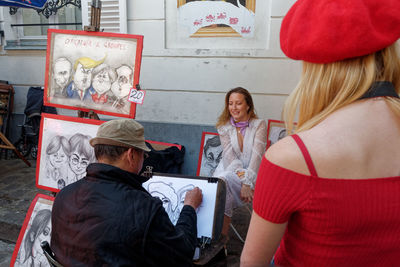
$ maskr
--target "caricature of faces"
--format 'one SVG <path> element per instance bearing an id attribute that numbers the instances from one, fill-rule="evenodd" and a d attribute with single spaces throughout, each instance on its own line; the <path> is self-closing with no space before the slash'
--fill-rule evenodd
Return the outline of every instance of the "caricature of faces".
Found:
<path id="1" fill-rule="evenodd" d="M 72 70 L 72 65 L 70 61 L 68 59 L 64 58 L 59 58 L 54 62 L 53 73 L 54 81 L 58 87 L 63 88 L 66 86 L 70 79 Z"/>
<path id="2" fill-rule="evenodd" d="M 115 71 L 110 68 L 109 66 L 104 63 L 100 65 L 93 69 L 93 76 L 92 85 L 95 91 L 100 95 L 101 95 L 105 93 L 111 89 L 112 82 L 114 82 L 115 81 L 117 77 Z"/>
<path id="3" fill-rule="evenodd" d="M 65 165 L 68 161 L 68 156 L 62 147 L 60 146 L 59 150 L 58 151 L 54 153 L 49 155 L 49 161 L 54 168 L 60 168 Z"/>
<path id="4" fill-rule="evenodd" d="M 212 176 L 220 161 L 222 157 L 222 146 L 212 147 L 211 145 L 207 150 L 205 157 L 206 162 L 205 163 L 209 170 L 209 176 Z"/>
<path id="5" fill-rule="evenodd" d="M 119 99 L 126 97 L 128 95 L 133 84 L 133 70 L 128 66 L 124 65 L 116 69 L 117 75 L 118 75 L 117 79 L 112 85 L 111 89 L 114 95 Z"/>
<path id="6" fill-rule="evenodd" d="M 92 68 L 86 68 L 80 63 L 78 63 L 77 67 L 74 74 L 74 80 L 73 78 L 74 83 L 78 90 L 84 91 L 86 90 L 90 87 L 92 78 Z"/>
<path id="7" fill-rule="evenodd" d="M 85 155 L 79 153 L 79 151 L 73 151 L 70 158 L 70 166 L 72 171 L 78 176 L 84 176 L 85 172 L 86 174 L 86 169 L 90 162 L 89 159 L 86 158 Z"/>
<path id="8" fill-rule="evenodd" d="M 82 133 L 77 133 L 70 138 L 69 142 L 71 146 L 71 154 L 69 162 L 69 165 L 72 171 L 76 176 L 74 180 L 82 178 L 86 173 L 86 169 L 90 162 L 94 162 L 94 152 L 92 147 L 90 146 L 89 141 L 91 138 L 90 136 L 81 134 Z"/>

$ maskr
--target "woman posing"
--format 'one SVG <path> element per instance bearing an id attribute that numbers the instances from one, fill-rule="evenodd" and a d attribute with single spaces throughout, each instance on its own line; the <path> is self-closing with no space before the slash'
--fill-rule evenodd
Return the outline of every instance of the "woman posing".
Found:
<path id="1" fill-rule="evenodd" d="M 299 84 L 286 103 L 284 112 L 289 131 L 298 110 L 298 122 L 296 134 L 282 139 L 268 150 L 261 164 L 254 199 L 254 210 L 241 260 L 242 266 L 267 266 L 275 253 L 275 264 L 282 266 L 395 266 L 399 265 L 400 245 L 400 103 L 398 94 L 400 90 L 400 60 L 396 43 L 400 35 L 400 1 L 361 0 L 298 0 L 289 11 L 283 21 L 281 31 L 281 46 L 287 57 L 303 60 L 303 73 Z"/>
<path id="2" fill-rule="evenodd" d="M 242 204 L 243 202 L 248 203 L 253 200 L 253 192 L 260 163 L 266 148 L 267 137 L 266 124 L 264 120 L 258 118 L 255 112 L 253 101 L 249 92 L 245 88 L 238 87 L 231 90 L 226 94 L 225 101 L 225 107 L 217 122 L 216 126 L 221 139 L 221 143 L 223 148 L 222 159 L 214 173 L 214 177 L 219 177 L 225 180 L 227 187 L 224 222 L 222 234 L 227 237 L 232 214 L 232 210 Z"/>

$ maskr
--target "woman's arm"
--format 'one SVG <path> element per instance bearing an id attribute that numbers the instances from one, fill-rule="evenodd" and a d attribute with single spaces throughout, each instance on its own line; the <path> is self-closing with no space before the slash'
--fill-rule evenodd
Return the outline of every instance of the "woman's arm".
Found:
<path id="1" fill-rule="evenodd" d="M 246 171 L 245 176 L 242 183 L 246 185 L 249 185 L 251 189 L 254 189 L 258 172 L 262 158 L 265 152 L 267 139 L 267 135 L 266 122 L 263 120 L 257 127 L 253 143 L 252 151 L 249 165 Z"/>
<path id="2" fill-rule="evenodd" d="M 278 224 L 269 222 L 258 215 L 253 211 L 251 220 L 244 247 L 241 256 L 241 262 L 240 266 L 246 267 L 247 266 L 255 267 L 262 266 L 269 266 L 270 263 L 277 249 L 285 231 L 287 223 Z"/>

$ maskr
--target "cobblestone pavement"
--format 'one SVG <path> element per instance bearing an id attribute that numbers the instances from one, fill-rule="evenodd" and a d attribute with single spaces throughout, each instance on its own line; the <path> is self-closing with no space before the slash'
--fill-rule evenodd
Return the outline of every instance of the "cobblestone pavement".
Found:
<path id="1" fill-rule="evenodd" d="M 36 161 L 30 160 L 32 166 L 28 167 L 21 159 L 5 159 L 1 158 L 0 161 L 0 267 L 5 266 L 9 266 L 13 250 L 28 209 L 31 202 L 34 198 L 36 194 L 40 193 L 49 195 L 50 192 L 36 188 L 35 181 Z M 227 246 L 228 254 L 227 258 L 219 257 L 206 266 L 239 266 L 239 258 L 242 250 L 243 244 L 231 228 L 229 235 L 229 242 Z M 232 219 L 232 224 L 244 240 L 250 218 L 250 213 L 248 207 L 245 206 L 236 210 Z"/>

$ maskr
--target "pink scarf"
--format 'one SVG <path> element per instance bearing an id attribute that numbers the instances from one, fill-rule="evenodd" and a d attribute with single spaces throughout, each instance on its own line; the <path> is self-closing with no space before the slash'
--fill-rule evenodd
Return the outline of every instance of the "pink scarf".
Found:
<path id="1" fill-rule="evenodd" d="M 233 126 L 237 128 L 240 128 L 240 132 L 242 135 L 243 136 L 245 135 L 246 129 L 249 125 L 249 121 L 247 120 L 245 121 L 235 122 L 232 116 L 230 119 L 230 121 L 232 125 Z"/>

